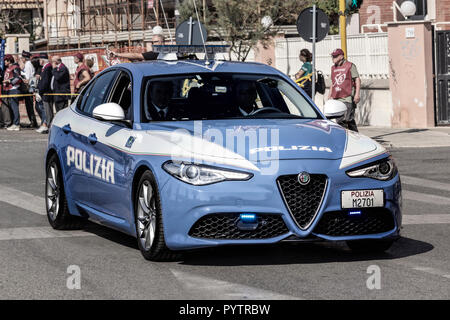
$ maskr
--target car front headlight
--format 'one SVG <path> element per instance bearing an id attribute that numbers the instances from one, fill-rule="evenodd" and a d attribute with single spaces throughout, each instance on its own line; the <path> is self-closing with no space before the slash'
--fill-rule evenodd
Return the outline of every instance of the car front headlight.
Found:
<path id="1" fill-rule="evenodd" d="M 397 168 L 393 159 L 390 157 L 380 161 L 350 170 L 346 172 L 348 176 L 353 177 L 366 177 L 384 181 L 392 179 L 397 173 Z"/>
<path id="2" fill-rule="evenodd" d="M 249 180 L 254 174 L 249 173 L 219 168 L 205 165 L 183 162 L 169 161 L 164 163 L 162 167 L 167 172 L 178 179 L 189 184 L 196 185 L 205 185 L 223 181 Z"/>

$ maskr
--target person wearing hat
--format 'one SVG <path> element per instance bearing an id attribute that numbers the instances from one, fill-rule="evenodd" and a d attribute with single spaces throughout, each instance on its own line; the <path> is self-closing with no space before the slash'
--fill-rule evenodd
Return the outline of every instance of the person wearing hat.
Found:
<path id="1" fill-rule="evenodd" d="M 89 68 L 83 62 L 84 58 L 83 54 L 79 53 L 78 53 L 74 55 L 74 61 L 76 65 L 77 63 L 77 68 L 75 72 L 74 81 L 74 87 L 75 93 L 79 93 L 85 84 L 86 85 L 91 79 L 91 77 Z"/>
<path id="2" fill-rule="evenodd" d="M 39 57 L 40 57 L 40 63 L 42 66 L 40 77 L 38 84 L 38 93 L 35 97 L 39 100 L 42 99 L 44 108 L 45 116 L 45 121 L 39 129 L 35 130 L 39 133 L 48 133 L 48 129 L 53 118 L 53 97 L 46 94 L 52 93 L 51 86 L 52 76 L 53 78 L 52 69 L 52 64 L 48 61 L 48 57 L 47 53 L 41 53 Z"/>
<path id="3" fill-rule="evenodd" d="M 11 109 L 13 114 L 13 118 L 12 125 L 7 128 L 7 130 L 12 131 L 19 131 L 20 129 L 19 99 L 16 95 L 22 94 L 19 89 L 22 82 L 20 67 L 15 61 L 13 55 L 7 54 L 4 58 L 5 68 L 3 84 L 3 88 L 6 94 L 12 96 L 8 98 L 8 104 Z"/>
<path id="4" fill-rule="evenodd" d="M 347 106 L 347 113 L 342 117 L 337 119 L 337 123 L 351 130 L 358 132 L 357 126 L 354 118 L 356 106 L 360 99 L 360 92 L 361 82 L 359 74 L 355 65 L 347 60 L 342 49 L 336 49 L 331 53 L 333 64 L 331 71 L 331 85 L 329 93 L 329 98 L 341 101 Z"/>
<path id="5" fill-rule="evenodd" d="M 26 94 L 30 94 L 30 82 L 34 76 L 35 70 L 34 66 L 31 62 L 31 53 L 23 50 L 21 59 L 21 67 L 22 71 L 23 81 L 25 85 L 25 89 L 22 93 Z M 25 104 L 28 117 L 30 122 L 30 126 L 34 128 L 38 127 L 35 114 L 33 108 L 33 96 L 25 96 Z"/>

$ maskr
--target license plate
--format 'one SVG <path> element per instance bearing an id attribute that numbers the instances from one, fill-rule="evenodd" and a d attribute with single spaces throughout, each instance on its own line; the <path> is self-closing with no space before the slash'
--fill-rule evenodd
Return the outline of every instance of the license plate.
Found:
<path id="1" fill-rule="evenodd" d="M 379 207 L 383 207 L 384 203 L 384 194 L 383 190 L 354 190 L 350 191 L 341 191 L 341 204 L 342 208 L 360 208 Z"/>

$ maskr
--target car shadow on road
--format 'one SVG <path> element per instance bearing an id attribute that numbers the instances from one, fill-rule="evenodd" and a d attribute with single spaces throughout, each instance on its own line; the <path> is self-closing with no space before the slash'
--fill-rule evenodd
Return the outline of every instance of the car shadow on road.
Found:
<path id="1" fill-rule="evenodd" d="M 107 227 L 89 221 L 83 229 L 83 231 L 94 234 L 98 236 L 107 240 L 112 241 L 123 246 L 138 250 L 137 242 L 135 238 L 119 231 L 114 230 Z"/>
<path id="2" fill-rule="evenodd" d="M 346 246 L 345 242 L 319 242 L 315 243 L 285 242 L 269 245 L 251 245 L 227 246 L 212 248 L 208 248 L 186 251 L 182 258 L 177 263 L 188 265 L 223 266 L 268 265 L 301 264 L 307 264 L 380 260 L 393 260 L 421 254 L 434 250 L 434 246 L 426 242 L 405 237 L 403 237 L 396 241 L 389 250 L 383 253 L 357 253 L 353 252 Z M 91 222 L 89 222 L 83 230 L 131 249 L 138 250 L 137 242 L 135 238 L 125 234 Z"/>
<path id="3" fill-rule="evenodd" d="M 246 246 L 229 246 L 225 247 L 204 249 L 187 253 L 180 264 L 193 265 L 218 266 L 272 265 L 297 264 L 311 264 L 341 262 L 369 261 L 374 260 L 393 260 L 421 254 L 428 252 L 433 250 L 434 246 L 425 242 L 409 238 L 400 238 L 388 251 L 381 253 L 356 253 L 351 251 L 344 242 L 296 243 L 282 243 L 274 245 Z"/>

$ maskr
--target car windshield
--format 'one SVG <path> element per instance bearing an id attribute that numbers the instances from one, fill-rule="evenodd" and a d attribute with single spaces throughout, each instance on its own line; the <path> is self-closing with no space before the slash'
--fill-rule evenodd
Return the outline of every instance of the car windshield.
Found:
<path id="1" fill-rule="evenodd" d="M 252 118 L 301 118 L 316 119 L 322 117 L 304 96 L 285 80 L 275 76 L 227 73 L 202 74 L 179 75 L 160 77 L 154 77 L 147 80 L 144 85 L 142 113 L 144 122 L 157 121 L 204 120 Z"/>

